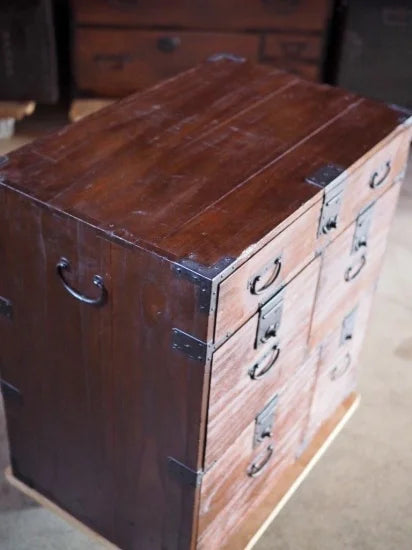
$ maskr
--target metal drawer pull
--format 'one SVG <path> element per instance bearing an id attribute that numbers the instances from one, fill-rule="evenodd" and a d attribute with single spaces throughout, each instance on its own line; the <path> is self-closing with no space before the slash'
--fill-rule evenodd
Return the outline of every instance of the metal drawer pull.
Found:
<path id="1" fill-rule="evenodd" d="M 254 278 L 250 284 L 250 292 L 255 295 L 259 295 L 263 293 L 275 283 L 279 276 L 281 270 L 282 264 L 281 257 L 277 257 L 276 259 L 263 269 L 261 273 L 254 277 Z M 270 268 L 271 273 L 268 279 L 260 285 L 262 278 Z"/>
<path id="2" fill-rule="evenodd" d="M 270 352 L 264 355 L 261 360 L 253 365 L 248 371 L 249 375 L 252 380 L 260 380 L 270 371 L 277 361 L 279 357 L 280 353 L 280 348 L 276 344 Z M 269 357 L 269 360 L 265 361 L 268 357 Z"/>
<path id="3" fill-rule="evenodd" d="M 345 281 L 349 282 L 350 281 L 356 278 L 362 270 L 366 264 L 367 261 L 365 253 L 361 257 L 358 265 L 352 266 L 346 269 L 344 277 Z"/>
<path id="4" fill-rule="evenodd" d="M 261 475 L 272 457 L 274 452 L 274 448 L 272 444 L 267 447 L 265 455 L 263 459 L 259 462 L 255 463 L 255 462 L 251 464 L 247 471 L 248 476 L 255 478 Z"/>
<path id="5" fill-rule="evenodd" d="M 163 36 L 158 39 L 157 44 L 157 48 L 161 51 L 165 53 L 170 53 L 177 49 L 180 44 L 180 38 L 175 36 Z"/>
<path id="6" fill-rule="evenodd" d="M 103 305 L 106 301 L 107 297 L 107 291 L 104 285 L 103 278 L 99 275 L 94 275 L 92 282 L 100 291 L 100 295 L 95 298 L 88 297 L 82 294 L 71 286 L 66 280 L 64 274 L 65 271 L 70 271 L 70 262 L 65 258 L 61 258 L 56 266 L 56 270 L 57 274 L 60 278 L 64 287 L 70 295 L 82 302 L 91 305 L 95 306 L 99 306 Z"/>
<path id="7" fill-rule="evenodd" d="M 351 356 L 349 352 L 345 355 L 341 368 L 338 364 L 331 370 L 330 375 L 331 380 L 334 381 L 336 380 L 345 374 L 348 370 L 351 364 Z"/>
<path id="8" fill-rule="evenodd" d="M 379 171 L 375 171 L 371 178 L 370 182 L 369 184 L 372 189 L 375 189 L 383 185 L 391 170 L 391 162 L 389 159 L 385 164 L 385 169 L 381 177 Z"/>

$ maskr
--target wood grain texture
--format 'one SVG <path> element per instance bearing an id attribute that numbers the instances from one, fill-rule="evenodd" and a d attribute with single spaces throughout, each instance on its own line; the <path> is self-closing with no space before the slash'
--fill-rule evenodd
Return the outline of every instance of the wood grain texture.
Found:
<path id="1" fill-rule="evenodd" d="M 313 259 L 315 253 L 321 206 L 321 200 L 305 212 L 296 220 L 285 229 L 219 285 L 215 332 L 215 341 L 220 342 L 228 336 L 241 325 L 263 304 L 283 286 L 287 283 L 306 265 Z M 280 270 L 274 265 L 258 280 L 261 287 L 266 283 L 268 288 L 259 294 L 252 294 L 252 283 L 265 267 L 278 258 L 280 258 Z M 268 284 L 272 277 L 276 277 L 272 284 Z M 297 233 L 301 238 L 296 238 Z"/>
<path id="2" fill-rule="evenodd" d="M 199 527 L 199 536 L 198 549 L 203 550 L 219 550 L 235 531 L 242 521 L 276 485 L 285 469 L 296 460 L 308 415 L 319 355 L 316 351 L 290 378 L 287 384 L 279 394 L 279 399 L 273 432 L 273 440 L 265 438 L 257 449 L 252 449 L 254 422 L 250 424 L 221 458 L 206 474 L 202 482 Z M 247 475 L 247 468 L 255 461 L 262 460 L 269 443 L 273 443 L 275 450 L 267 466 L 259 477 L 253 479 Z"/>
<path id="3" fill-rule="evenodd" d="M 322 32 L 329 13 L 330 6 L 327 0 L 303 0 L 298 3 L 292 2 L 251 2 L 247 0 L 231 0 L 223 2 L 216 0 L 211 0 L 206 3 L 180 0 L 171 3 L 166 0 L 146 0 L 119 2 L 92 0 L 71 0 L 76 23 L 85 24 L 136 26 L 156 26 L 216 29 L 226 29 L 230 28 L 242 30 L 262 28 L 279 28 L 283 30 L 301 30 Z"/>
<path id="4" fill-rule="evenodd" d="M 197 489 L 182 484 L 168 472 L 167 459 L 172 456 L 195 470 L 201 466 L 203 444 L 204 384 L 208 384 L 208 370 L 171 348 L 171 329 L 183 314 L 197 315 L 193 304 L 183 313 L 181 306 L 190 299 L 166 262 L 142 252 L 132 251 L 109 242 L 83 224 L 48 211 L 1 187 L 0 252 L 7 269 L 0 272 L 0 294 L 11 300 L 14 312 L 13 321 L 0 316 L 2 348 L 0 358 L 1 377 L 20 391 L 21 401 L 5 395 L 6 408 L 14 474 L 103 536 L 125 549 L 190 549 L 196 512 Z M 97 273 L 103 276 L 109 298 L 105 306 L 97 308 L 82 304 L 67 293 L 56 275 L 55 266 L 62 254 L 71 261 L 70 284 L 93 296 L 92 276 Z M 167 296 L 169 291 L 180 297 L 174 306 Z"/>
<path id="5" fill-rule="evenodd" d="M 219 458 L 240 433 L 259 412 L 272 395 L 281 390 L 305 358 L 311 318 L 320 266 L 319 257 L 293 279 L 283 290 L 283 311 L 278 336 L 256 350 L 255 345 L 258 322 L 258 313 L 246 323 L 225 343 L 213 354 L 209 401 L 205 464 L 206 470 Z M 257 362 L 271 362 L 275 356 L 270 352 L 275 342 L 281 351 L 273 367 L 264 378 L 255 381 L 250 378 L 248 371 Z"/>
<path id="6" fill-rule="evenodd" d="M 328 333 L 342 313 L 350 304 L 354 306 L 363 292 L 377 279 L 386 247 L 387 236 L 389 231 L 390 223 L 394 214 L 400 189 L 400 182 L 398 181 L 382 195 L 381 199 L 375 202 L 372 207 L 372 217 L 367 240 L 367 246 L 361 248 L 356 252 L 352 252 L 352 247 L 356 223 L 354 223 L 344 231 L 324 250 L 319 283 L 310 336 L 310 347 L 317 346 Z M 344 279 L 348 269 L 352 269 L 353 274 L 360 268 L 359 274 L 349 281 Z"/>
<path id="7" fill-rule="evenodd" d="M 386 106 L 357 98 L 335 89 L 294 80 L 263 67 L 224 61 L 204 65 L 141 94 L 137 94 L 10 156 L 9 163 L 1 168 L 0 175 L 8 184 L 60 211 L 86 221 L 113 239 L 148 248 L 174 259 L 189 258 L 201 265 L 212 266 L 224 258 L 237 258 L 319 193 L 319 189 L 305 182 L 305 178 L 325 163 L 334 162 L 348 168 L 398 127 L 398 114 Z M 252 214 L 254 224 L 244 223 Z"/>
<path id="8" fill-rule="evenodd" d="M 325 422 L 329 419 L 338 406 L 355 390 L 358 378 L 358 359 L 366 330 L 375 288 L 373 286 L 366 290 L 358 302 L 353 307 L 349 304 L 346 310 L 342 308 L 340 319 L 322 342 L 315 388 L 312 399 L 309 419 L 304 438 L 306 446 L 310 445 L 314 436 Z M 355 314 L 355 320 L 351 339 L 342 342 L 342 324 L 346 315 L 350 314 L 353 310 Z"/>

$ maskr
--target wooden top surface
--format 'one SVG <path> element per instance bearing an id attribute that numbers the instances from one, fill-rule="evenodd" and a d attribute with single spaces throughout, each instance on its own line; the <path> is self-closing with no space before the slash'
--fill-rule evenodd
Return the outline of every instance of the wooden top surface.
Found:
<path id="1" fill-rule="evenodd" d="M 18 190 L 52 208 L 83 220 L 115 239 L 153 250 L 169 258 L 179 260 L 187 258 L 209 268 L 227 258 L 236 258 L 280 224 L 321 198 L 321 189 L 304 180 L 325 163 L 335 163 L 347 168 L 397 128 L 399 113 L 384 105 L 329 86 L 310 83 L 278 70 L 245 62 L 220 60 L 206 63 L 141 93 L 129 97 L 12 153 L 7 163 L 0 167 L 0 183 Z"/>

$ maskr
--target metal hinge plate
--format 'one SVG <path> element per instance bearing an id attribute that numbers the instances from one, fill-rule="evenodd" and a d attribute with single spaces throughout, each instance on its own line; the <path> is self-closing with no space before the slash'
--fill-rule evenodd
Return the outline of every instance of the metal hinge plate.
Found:
<path id="1" fill-rule="evenodd" d="M 277 338 L 282 316 L 283 306 L 283 296 L 284 292 L 281 290 L 264 305 L 260 309 L 260 313 L 259 317 L 255 347 L 257 348 L 264 344 L 268 341 Z"/>
<path id="2" fill-rule="evenodd" d="M 209 347 L 206 343 L 179 329 L 173 327 L 172 332 L 172 348 L 180 351 L 190 358 L 201 362 L 205 362 L 208 358 Z"/>
<path id="3" fill-rule="evenodd" d="M 340 178 L 344 171 L 343 167 L 333 164 L 327 164 L 320 168 L 312 175 L 305 179 L 307 182 L 320 187 L 324 188 L 324 194 L 323 203 L 318 231 L 318 236 L 327 234 L 337 228 L 339 214 L 341 205 L 343 198 L 344 184 L 344 180 Z"/>
<path id="4" fill-rule="evenodd" d="M 13 319 L 13 307 L 11 302 L 5 298 L 1 297 L 0 298 L 0 315 L 1 315 L 11 320 Z"/>
<path id="5" fill-rule="evenodd" d="M 353 339 L 353 336 L 356 319 L 357 309 L 357 305 L 351 312 L 347 314 L 343 320 L 342 325 L 340 343 L 341 345 Z"/>
<path id="6" fill-rule="evenodd" d="M 196 471 L 189 468 L 185 465 L 172 457 L 168 457 L 168 468 L 169 472 L 177 478 L 182 484 L 192 486 L 190 487 L 198 488 L 201 484 L 203 478 L 204 472 L 201 470 Z"/>
<path id="7" fill-rule="evenodd" d="M 371 204 L 360 213 L 356 219 L 356 223 L 352 245 L 351 252 L 352 254 L 357 252 L 359 249 L 367 246 L 369 229 L 371 224 L 373 209 L 373 204 Z"/>
<path id="8" fill-rule="evenodd" d="M 277 402 L 278 402 L 278 395 L 276 395 L 264 408 L 256 417 L 255 422 L 255 428 L 253 442 L 253 447 L 255 447 L 261 443 L 265 438 L 270 438 L 273 434 L 272 432 L 275 419 Z"/>

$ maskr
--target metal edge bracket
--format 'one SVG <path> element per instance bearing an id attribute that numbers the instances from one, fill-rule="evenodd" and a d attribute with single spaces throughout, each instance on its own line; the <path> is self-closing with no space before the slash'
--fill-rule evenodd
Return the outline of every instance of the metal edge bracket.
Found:
<path id="1" fill-rule="evenodd" d="M 208 315 L 215 312 L 216 308 L 217 294 L 217 287 L 220 281 L 220 276 L 235 259 L 227 257 L 210 267 L 204 266 L 190 259 L 184 259 L 179 262 L 173 262 L 173 271 L 179 276 L 189 281 L 198 286 L 199 290 L 198 297 L 199 310 Z"/>
<path id="2" fill-rule="evenodd" d="M 13 318 L 13 307 L 12 302 L 7 299 L 0 296 L 0 314 L 10 320 L 14 319 Z"/>
<path id="3" fill-rule="evenodd" d="M 0 168 L 6 164 L 8 163 L 9 159 L 7 155 L 0 155 Z"/>
<path id="4" fill-rule="evenodd" d="M 407 123 L 406 126 L 408 126 L 412 125 L 412 110 L 402 106 L 395 104 L 391 104 L 387 103 L 387 106 L 392 110 L 396 112 L 398 116 L 398 123 L 403 124 Z"/>
<path id="5" fill-rule="evenodd" d="M 180 351 L 190 358 L 202 362 L 206 362 L 210 356 L 212 351 L 212 347 L 206 343 L 179 329 L 173 327 L 172 332 L 172 348 L 176 350 Z"/>
<path id="6" fill-rule="evenodd" d="M 327 234 L 337 228 L 340 207 L 343 199 L 344 183 L 344 179 L 341 177 L 345 170 L 342 166 L 331 164 L 326 164 L 320 168 L 313 174 L 305 179 L 306 182 L 324 189 L 323 202 L 318 231 L 318 237 Z"/>
<path id="7" fill-rule="evenodd" d="M 168 471 L 175 477 L 183 484 L 196 488 L 200 487 L 204 474 L 204 470 L 193 470 L 174 458 L 169 456 L 167 460 L 168 460 Z"/>

